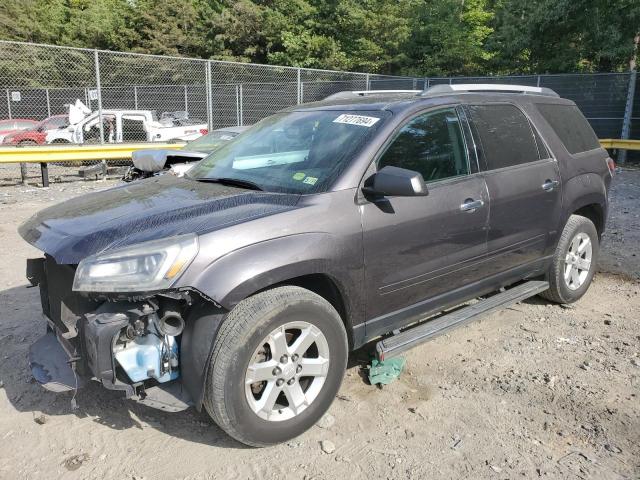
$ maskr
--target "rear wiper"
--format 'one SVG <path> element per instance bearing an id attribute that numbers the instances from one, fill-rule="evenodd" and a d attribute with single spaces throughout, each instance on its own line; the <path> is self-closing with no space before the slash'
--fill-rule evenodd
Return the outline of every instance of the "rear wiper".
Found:
<path id="1" fill-rule="evenodd" d="M 217 183 L 233 186 L 237 186 L 243 188 L 262 191 L 264 189 L 257 184 L 251 181 L 233 178 L 221 177 L 223 178 L 213 178 L 201 177 L 195 179 L 198 181 Z"/>

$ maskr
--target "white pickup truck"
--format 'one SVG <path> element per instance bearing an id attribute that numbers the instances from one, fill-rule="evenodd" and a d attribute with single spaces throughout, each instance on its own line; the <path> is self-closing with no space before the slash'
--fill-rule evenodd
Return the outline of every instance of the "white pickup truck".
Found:
<path id="1" fill-rule="evenodd" d="M 104 143 L 114 143 L 147 141 L 151 142 L 186 141 L 193 140 L 207 133 L 207 124 L 199 120 L 189 119 L 186 112 L 164 112 L 158 120 L 154 111 L 148 110 L 134 110 L 102 109 L 102 116 Z M 78 111 L 78 106 L 71 105 L 69 115 L 71 121 L 68 127 L 50 131 L 46 138 L 46 143 L 100 143 L 100 114 L 96 112 Z"/>

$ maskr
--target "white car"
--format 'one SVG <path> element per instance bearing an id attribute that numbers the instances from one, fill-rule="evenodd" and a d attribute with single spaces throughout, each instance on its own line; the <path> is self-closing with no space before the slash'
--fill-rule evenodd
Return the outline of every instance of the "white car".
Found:
<path id="1" fill-rule="evenodd" d="M 114 143 L 144 141 L 153 142 L 184 141 L 191 141 L 207 133 L 207 124 L 199 120 L 189 119 L 186 112 L 164 112 L 158 120 L 154 111 L 148 110 L 134 110 L 102 109 L 102 121 L 104 141 L 108 143 Z M 47 134 L 46 143 L 95 143 L 100 142 L 100 112 L 90 112 L 80 101 L 70 107 L 69 116 L 70 124 L 67 128 L 51 131 Z"/>

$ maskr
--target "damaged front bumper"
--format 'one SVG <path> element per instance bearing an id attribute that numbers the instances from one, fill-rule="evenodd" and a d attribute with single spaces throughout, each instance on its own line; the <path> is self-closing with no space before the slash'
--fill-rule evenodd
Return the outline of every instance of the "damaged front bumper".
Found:
<path id="1" fill-rule="evenodd" d="M 179 340 L 184 326 L 180 312 L 192 302 L 188 293 L 169 293 L 131 298 L 112 298 L 80 294 L 71 290 L 75 269 L 70 265 L 60 265 L 50 256 L 44 258 L 27 260 L 27 277 L 33 286 L 39 286 L 43 312 L 47 320 L 47 333 L 30 347 L 29 362 L 35 380 L 49 390 L 59 392 L 81 388 L 90 380 L 99 381 L 105 388 L 123 391 L 126 397 L 166 411 L 181 411 L 193 404 L 180 382 Z"/>
<path id="2" fill-rule="evenodd" d="M 29 363 L 34 379 L 46 389 L 56 393 L 73 390 L 83 387 L 86 382 L 86 378 L 78 376 L 75 370 L 73 359 L 63 347 L 53 330 L 48 329 L 47 333 L 33 344 L 31 346 L 29 350 Z"/>

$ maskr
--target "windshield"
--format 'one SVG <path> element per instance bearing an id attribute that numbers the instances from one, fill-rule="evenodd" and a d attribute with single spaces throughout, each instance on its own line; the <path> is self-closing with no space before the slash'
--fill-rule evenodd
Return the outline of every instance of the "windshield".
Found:
<path id="1" fill-rule="evenodd" d="M 236 137 L 239 133 L 226 131 L 213 131 L 187 144 L 182 150 L 190 151 L 207 153 L 211 152 L 220 146 Z"/>
<path id="2" fill-rule="evenodd" d="M 355 155 L 381 125 L 389 113 L 382 111 L 307 111 L 276 114 L 265 119 L 209 155 L 189 170 L 188 176 L 197 179 L 231 179 L 253 183 L 265 191 L 289 193 L 314 193 L 326 191 L 349 164 Z"/>

